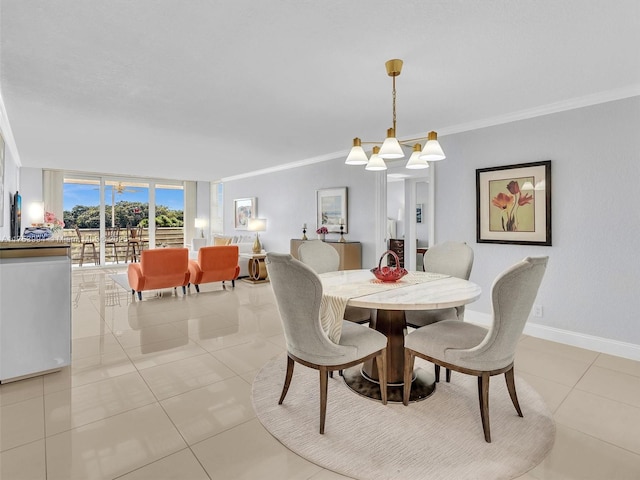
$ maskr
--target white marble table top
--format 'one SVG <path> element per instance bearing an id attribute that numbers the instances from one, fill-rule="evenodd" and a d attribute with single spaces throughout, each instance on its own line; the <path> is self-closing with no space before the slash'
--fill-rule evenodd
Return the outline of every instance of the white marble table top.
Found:
<path id="1" fill-rule="evenodd" d="M 468 304 L 478 299 L 481 293 L 481 288 L 473 282 L 453 277 L 435 279 L 421 283 L 403 283 L 401 279 L 398 283 L 388 284 L 389 289 L 361 296 L 349 298 L 348 305 L 357 307 L 393 310 L 425 310 L 446 308 Z M 324 273 L 319 276 L 326 291 L 339 295 L 340 290 L 343 285 L 345 291 L 353 292 L 353 286 L 360 284 L 366 285 L 376 280 L 371 271 L 364 270 L 350 270 Z"/>

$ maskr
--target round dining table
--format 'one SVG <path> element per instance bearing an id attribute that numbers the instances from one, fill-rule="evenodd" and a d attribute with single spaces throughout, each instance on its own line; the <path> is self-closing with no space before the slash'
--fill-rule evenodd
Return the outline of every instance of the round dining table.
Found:
<path id="1" fill-rule="evenodd" d="M 336 295 L 343 295 L 348 298 L 347 305 L 373 310 L 369 326 L 384 334 L 388 339 L 387 356 L 387 372 L 388 400 L 394 402 L 402 402 L 404 359 L 404 338 L 407 330 L 405 310 L 428 310 L 448 308 L 465 305 L 478 299 L 482 289 L 475 283 L 454 277 L 426 272 L 411 272 L 405 277 L 396 282 L 387 284 L 376 279 L 370 270 L 346 270 L 319 274 L 325 294 Z M 380 399 L 376 361 L 369 361 L 360 366 L 343 371 L 344 380 L 350 388 L 358 393 L 371 398 Z M 414 372 L 411 391 L 410 401 L 422 400 L 432 394 L 435 389 L 435 375 L 418 367 Z"/>

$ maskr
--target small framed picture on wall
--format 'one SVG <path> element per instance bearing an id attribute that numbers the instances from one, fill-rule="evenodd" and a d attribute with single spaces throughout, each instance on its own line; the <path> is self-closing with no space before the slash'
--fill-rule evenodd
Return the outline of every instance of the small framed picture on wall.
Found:
<path id="1" fill-rule="evenodd" d="M 249 218 L 255 218 L 257 214 L 256 196 L 250 198 L 234 199 L 234 228 L 237 230 L 248 230 L 248 222 Z"/>

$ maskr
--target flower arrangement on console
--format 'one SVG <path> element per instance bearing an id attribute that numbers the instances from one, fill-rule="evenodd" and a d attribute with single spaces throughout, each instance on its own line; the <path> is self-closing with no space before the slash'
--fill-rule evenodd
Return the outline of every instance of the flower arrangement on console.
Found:
<path id="1" fill-rule="evenodd" d="M 316 234 L 320 235 L 324 235 L 329 233 L 328 229 L 324 226 L 322 226 L 316 230 Z"/>
<path id="2" fill-rule="evenodd" d="M 46 211 L 44 215 L 44 226 L 50 229 L 54 233 L 59 231 L 63 229 L 65 225 L 64 221 L 57 218 L 54 213 Z"/>

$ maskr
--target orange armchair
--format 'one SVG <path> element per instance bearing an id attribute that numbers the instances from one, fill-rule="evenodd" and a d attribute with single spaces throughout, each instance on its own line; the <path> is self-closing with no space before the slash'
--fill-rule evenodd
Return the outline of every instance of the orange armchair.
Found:
<path id="1" fill-rule="evenodd" d="M 199 292 L 199 284 L 204 283 L 231 280 L 234 287 L 235 285 L 235 279 L 238 277 L 240 270 L 238 263 L 239 255 L 239 249 L 237 245 L 228 245 L 224 246 L 215 246 L 201 247 L 198 251 L 198 260 L 189 260 L 190 282 L 194 284 L 197 292 Z"/>
<path id="2" fill-rule="evenodd" d="M 134 294 L 136 291 L 140 300 L 142 299 L 141 291 L 173 287 L 182 286 L 183 294 L 186 294 L 186 287 L 189 283 L 190 278 L 189 267 L 189 252 L 187 248 L 159 248 L 141 251 L 140 263 L 131 263 L 128 267 L 128 280 Z"/>

